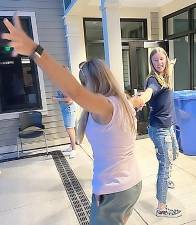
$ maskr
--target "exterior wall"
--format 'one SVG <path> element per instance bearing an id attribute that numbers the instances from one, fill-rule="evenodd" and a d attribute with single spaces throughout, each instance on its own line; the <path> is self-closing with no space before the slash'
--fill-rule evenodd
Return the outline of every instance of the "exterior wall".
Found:
<path id="1" fill-rule="evenodd" d="M 37 1 L 27 0 L 12 1 L 10 0 L 0 0 L 0 9 L 2 10 L 13 11 L 17 10 L 21 11 L 34 12 L 36 13 L 36 19 L 38 32 L 38 36 L 40 44 L 47 49 L 49 53 L 57 59 L 59 63 L 68 64 L 68 57 L 66 56 L 67 48 L 65 41 L 65 31 L 63 19 L 64 12 L 63 11 L 63 4 L 61 0 L 35 0 Z M 47 109 L 48 109 L 47 114 L 43 119 L 46 129 L 46 133 L 49 146 L 61 145 L 67 143 L 69 139 L 68 138 L 62 120 L 61 112 L 59 111 L 59 107 L 57 103 L 53 103 L 51 99 L 52 95 L 54 95 L 55 89 L 47 78 L 47 76 L 44 76 L 45 89 L 46 93 Z M 0 120 L 0 154 L 10 152 L 16 151 L 16 138 L 18 134 L 18 119 Z M 30 149 L 43 147 L 45 145 L 41 138 L 40 141 L 32 142 L 26 141 L 24 145 L 24 149 Z"/>
<path id="2" fill-rule="evenodd" d="M 120 14 L 120 18 L 146 18 L 147 20 L 148 36 L 148 40 L 162 40 L 163 38 L 163 30 L 162 17 L 178 10 L 195 3 L 195 1 L 193 0 L 173 0 L 173 1 L 167 4 L 162 7 L 155 7 L 151 8 L 145 7 L 146 8 L 138 7 L 121 7 L 119 8 Z M 67 12 L 68 16 L 72 15 L 76 15 L 81 17 L 81 18 L 85 17 L 100 18 L 102 17 L 102 14 L 99 6 L 97 5 L 89 4 L 82 4 L 79 0 L 75 2 L 75 3 Z M 119 1 L 112 1 L 111 6 L 113 2 L 114 4 Z"/>
<path id="3" fill-rule="evenodd" d="M 120 17 L 123 18 L 145 18 L 147 19 L 148 35 L 148 39 L 150 40 L 154 38 L 154 35 L 158 35 L 153 32 L 155 32 L 155 31 L 151 29 L 152 26 L 154 30 L 155 25 L 157 27 L 157 22 L 154 21 L 157 20 L 158 15 L 156 15 L 157 12 L 159 12 L 159 8 L 144 8 L 138 7 L 140 8 L 131 7 L 127 7 L 125 8 L 120 8 Z M 91 6 L 93 7 L 86 7 L 79 11 L 79 8 L 78 11 L 74 9 L 74 15 L 77 14 L 83 17 L 101 18 L 102 16 L 99 7 Z M 151 22 L 151 17 L 153 20 L 153 25 Z M 70 11 L 69 15 L 71 15 L 73 13 Z M 154 34 L 152 35 L 151 35 L 152 33 Z M 153 12 L 154 14 L 152 14 Z"/>
<path id="4" fill-rule="evenodd" d="M 85 40 L 84 39 L 83 18 L 80 16 L 71 16 L 71 15 L 64 18 L 64 22 L 66 27 L 66 38 L 68 45 L 69 52 L 70 68 L 73 75 L 78 79 L 79 68 L 78 66 L 81 62 L 86 60 Z"/>
<path id="5" fill-rule="evenodd" d="M 151 8 L 143 8 L 127 7 L 125 8 L 119 8 L 119 12 L 120 18 L 146 18 L 147 20 L 148 35 L 148 39 L 151 40 L 159 39 L 159 9 L 157 8 L 149 9 Z M 70 10 L 68 14 L 65 18 L 68 17 L 76 17 L 76 14 L 82 21 L 84 17 L 94 18 L 101 18 L 102 14 L 100 8 L 96 6 L 92 6 L 80 5 L 76 3 L 77 4 L 73 6 L 73 10 Z M 72 65 L 72 69 L 73 71 L 77 71 L 78 67 L 78 63 L 76 63 L 75 70 L 73 66 Z M 82 35 L 80 41 L 78 39 L 77 43 L 84 43 L 85 45 Z M 123 82 L 123 78 L 119 76 L 119 82 L 120 80 L 122 86 L 124 85 Z M 81 56 L 82 59 L 83 55 L 81 48 L 79 51 L 82 53 L 78 54 Z M 69 40 L 69 46 L 70 44 L 69 51 L 72 47 L 71 43 Z M 127 61 L 127 58 L 123 58 L 124 61 Z M 122 56 L 125 57 L 125 51 Z M 79 31 L 80 27 L 78 27 Z M 73 64 L 75 63 L 70 63 Z"/>
<path id="6" fill-rule="evenodd" d="M 159 37 L 159 13 L 157 12 L 152 12 L 150 13 L 151 23 L 151 39 L 153 40 L 157 40 L 161 39 Z"/>
<path id="7" fill-rule="evenodd" d="M 125 8 L 121 9 L 121 18 L 146 18 L 147 20 L 147 29 L 148 39 L 151 40 L 154 38 L 154 32 L 156 32 L 152 30 L 152 26 L 153 24 L 152 25 L 151 20 L 152 14 L 150 13 L 154 13 L 158 12 L 158 9 L 156 8 L 151 9 L 149 8 Z"/>

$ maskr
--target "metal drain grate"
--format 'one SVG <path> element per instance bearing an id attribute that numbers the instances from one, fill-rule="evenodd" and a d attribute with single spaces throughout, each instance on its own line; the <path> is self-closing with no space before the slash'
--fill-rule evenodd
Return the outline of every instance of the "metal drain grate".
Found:
<path id="1" fill-rule="evenodd" d="M 79 224 L 83 225 L 87 225 L 89 224 L 90 210 L 90 203 L 85 193 L 78 180 L 61 151 L 52 151 L 51 154 L 54 160 L 56 166 L 61 178 L 68 196 L 79 222 Z"/>

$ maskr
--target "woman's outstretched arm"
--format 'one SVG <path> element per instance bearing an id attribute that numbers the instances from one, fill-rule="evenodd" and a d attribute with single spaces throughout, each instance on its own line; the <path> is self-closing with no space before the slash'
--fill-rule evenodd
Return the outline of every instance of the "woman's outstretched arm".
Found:
<path id="1" fill-rule="evenodd" d="M 113 109 L 111 104 L 105 96 L 99 94 L 95 94 L 80 85 L 79 83 L 70 72 L 67 68 L 63 68 L 57 61 L 44 50 L 41 57 L 35 56 L 34 60 L 44 72 L 46 72 L 50 80 L 60 89 L 65 93 L 66 93 L 76 102 L 82 107 L 86 110 L 95 114 L 101 117 L 106 118 L 110 115 L 112 115 Z M 19 17 L 15 16 L 15 23 L 14 27 L 8 19 L 4 19 L 4 24 L 10 32 L 2 34 L 2 38 L 10 41 L 10 46 L 14 48 L 14 51 L 18 54 L 30 56 L 32 55 L 37 46 L 37 44 L 29 37 L 26 34 L 23 30 L 20 23 Z"/>

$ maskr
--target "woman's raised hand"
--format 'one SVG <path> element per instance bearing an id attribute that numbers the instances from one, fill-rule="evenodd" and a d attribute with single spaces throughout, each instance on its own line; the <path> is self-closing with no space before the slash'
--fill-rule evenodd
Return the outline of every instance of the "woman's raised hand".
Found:
<path id="1" fill-rule="evenodd" d="M 37 46 L 37 44 L 29 37 L 27 35 L 22 28 L 19 17 L 18 16 L 14 16 L 14 26 L 6 17 L 3 22 L 9 31 L 9 33 L 3 33 L 1 37 L 3 38 L 1 39 L 6 39 L 10 41 L 9 44 L 10 46 L 14 48 L 14 53 L 12 54 L 19 54 L 29 56 L 31 55 Z"/>

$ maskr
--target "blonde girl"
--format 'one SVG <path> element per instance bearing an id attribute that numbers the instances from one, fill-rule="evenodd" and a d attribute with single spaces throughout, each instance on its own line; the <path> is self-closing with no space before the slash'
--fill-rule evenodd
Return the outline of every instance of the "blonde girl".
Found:
<path id="1" fill-rule="evenodd" d="M 158 204 L 156 212 L 156 217 L 178 217 L 182 215 L 181 210 L 177 209 L 172 209 L 167 207 L 167 197 L 168 187 L 175 188 L 174 183 L 170 180 L 171 174 L 171 170 L 173 161 L 177 158 L 179 150 L 178 144 L 176 138 L 174 125 L 175 125 L 174 107 L 173 103 L 172 90 L 172 81 L 173 67 L 175 63 L 175 60 L 169 60 L 167 54 L 163 48 L 158 47 L 158 48 L 153 49 L 150 55 L 151 72 L 146 81 L 146 89 L 144 93 L 139 97 L 136 100 L 142 104 L 149 102 L 150 110 L 148 131 L 149 135 L 153 142 L 155 146 L 156 151 L 156 155 L 159 165 L 157 177 L 156 192 L 156 197 L 158 201 Z"/>

